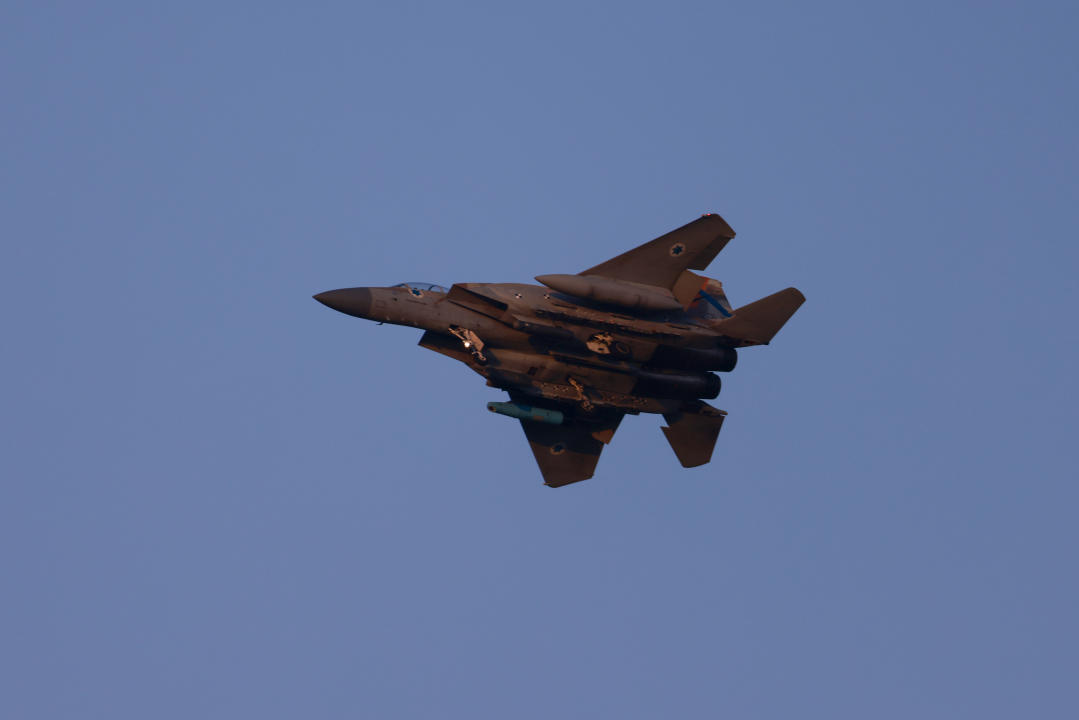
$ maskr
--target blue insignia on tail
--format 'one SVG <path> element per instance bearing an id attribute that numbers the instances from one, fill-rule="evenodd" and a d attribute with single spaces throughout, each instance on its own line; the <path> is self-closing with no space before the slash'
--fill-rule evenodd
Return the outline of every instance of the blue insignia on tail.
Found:
<path id="1" fill-rule="evenodd" d="M 720 312 L 724 318 L 731 318 L 733 314 L 726 310 L 714 297 L 702 290 L 699 290 L 699 295 Z"/>

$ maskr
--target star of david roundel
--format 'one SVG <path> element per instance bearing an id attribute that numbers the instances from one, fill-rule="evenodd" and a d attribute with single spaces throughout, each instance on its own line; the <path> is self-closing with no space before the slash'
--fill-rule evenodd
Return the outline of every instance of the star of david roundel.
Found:
<path id="1" fill-rule="evenodd" d="M 669 253 L 673 257 L 677 257 L 684 253 L 686 248 L 684 244 L 680 243 L 676 243 L 670 248 Z"/>

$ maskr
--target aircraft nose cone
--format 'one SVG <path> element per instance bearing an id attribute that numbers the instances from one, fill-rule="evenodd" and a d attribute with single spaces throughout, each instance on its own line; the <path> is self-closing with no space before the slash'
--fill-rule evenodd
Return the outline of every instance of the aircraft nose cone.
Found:
<path id="1" fill-rule="evenodd" d="M 368 317 L 372 302 L 370 288 L 348 288 L 328 291 L 313 295 L 314 299 L 330 308 L 349 315 L 364 318 Z"/>

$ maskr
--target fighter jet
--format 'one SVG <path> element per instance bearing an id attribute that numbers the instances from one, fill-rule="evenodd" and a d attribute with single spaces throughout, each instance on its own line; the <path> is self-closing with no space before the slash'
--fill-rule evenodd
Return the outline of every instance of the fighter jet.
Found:
<path id="1" fill-rule="evenodd" d="M 718 214 L 707 214 L 675 230 L 580 273 L 538 275 L 539 284 L 459 283 L 447 288 L 431 283 L 403 283 L 390 287 L 360 287 L 325 291 L 314 296 L 320 303 L 351 316 L 423 329 L 419 345 L 462 362 L 486 380 L 488 386 L 508 392 L 508 402 L 488 402 L 487 410 L 519 420 L 547 486 L 560 487 L 593 477 L 603 446 L 610 443 L 625 414 L 660 413 L 668 424 L 661 429 L 682 466 L 690 468 L 708 463 L 727 413 L 703 401 L 718 397 L 722 383 L 716 373 L 734 370 L 739 348 L 768 344 L 806 298 L 792 287 L 736 309 L 731 306 L 719 281 L 692 272 L 705 269 L 736 233 Z"/>

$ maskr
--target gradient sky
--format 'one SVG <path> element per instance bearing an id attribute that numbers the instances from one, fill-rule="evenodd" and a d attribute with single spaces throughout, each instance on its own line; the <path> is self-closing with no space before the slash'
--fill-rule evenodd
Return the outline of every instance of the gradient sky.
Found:
<path id="1" fill-rule="evenodd" d="M 0 12 L 0 286 L 4 313 L 0 554 L 0 718 L 898 718 L 1079 717 L 1076 439 L 1079 162 L 1079 14 L 1074 3 L 221 3 L 7 3 Z M 683 471 L 650 415 L 626 420 L 590 481 L 556 491 L 544 487 L 518 423 L 483 409 L 501 395 L 463 366 L 416 346 L 419 331 L 349 319 L 310 299 L 322 289 L 401 282 L 529 281 L 535 274 L 578 272 L 712 210 L 739 232 L 710 268 L 736 306 L 794 284 L 809 300 L 770 347 L 745 350 L 716 404 L 730 413 L 710 466 Z"/>

